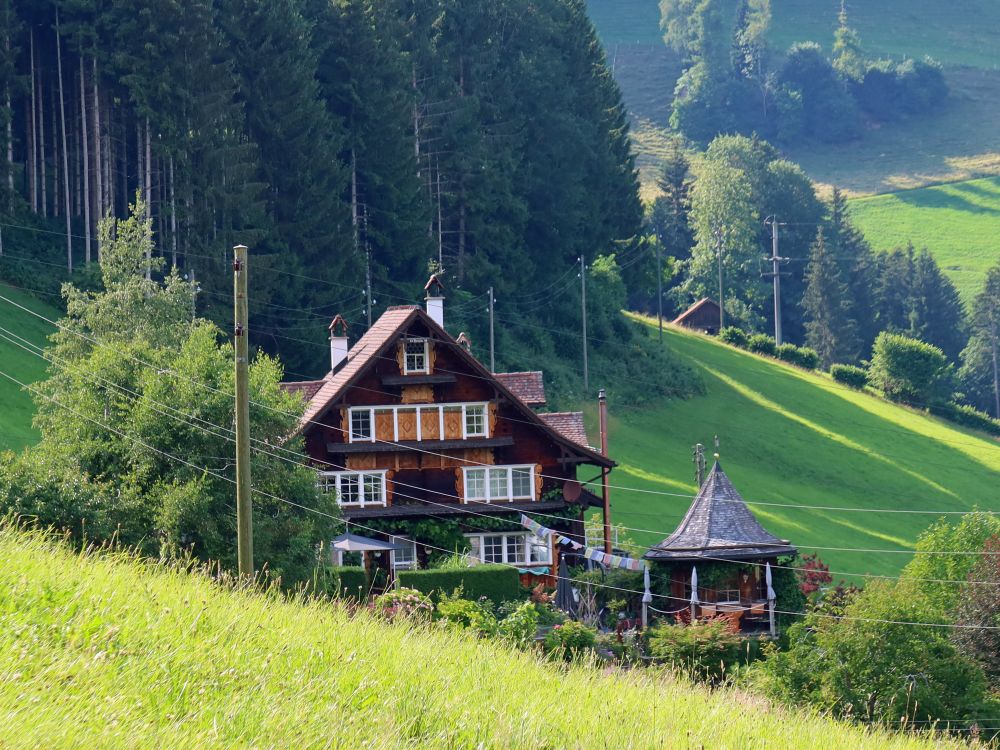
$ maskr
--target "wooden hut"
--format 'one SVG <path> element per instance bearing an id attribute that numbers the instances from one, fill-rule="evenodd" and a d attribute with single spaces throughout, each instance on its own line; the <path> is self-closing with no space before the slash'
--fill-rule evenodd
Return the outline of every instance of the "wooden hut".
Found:
<path id="1" fill-rule="evenodd" d="M 659 544 L 651 547 L 643 557 L 656 567 L 663 566 L 670 582 L 670 596 L 666 610 L 675 614 L 676 619 L 707 618 L 724 615 L 738 622 L 741 632 L 766 631 L 774 632 L 774 609 L 781 606 L 775 599 L 768 578 L 779 557 L 794 556 L 798 550 L 787 541 L 777 537 L 761 527 L 717 460 L 677 529 Z M 697 589 L 692 591 L 692 579 Z"/>
<path id="2" fill-rule="evenodd" d="M 693 304 L 673 321 L 673 324 L 703 332 L 712 335 L 717 334 L 720 328 L 721 312 L 718 302 L 706 297 Z"/>

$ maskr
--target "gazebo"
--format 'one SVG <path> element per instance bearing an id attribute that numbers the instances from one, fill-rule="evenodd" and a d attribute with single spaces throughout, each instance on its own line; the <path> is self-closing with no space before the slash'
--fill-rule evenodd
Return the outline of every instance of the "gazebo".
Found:
<path id="1" fill-rule="evenodd" d="M 742 632 L 768 630 L 775 635 L 774 614 L 776 596 L 771 585 L 771 566 L 781 557 L 794 556 L 798 550 L 787 541 L 776 537 L 761 526 L 723 470 L 716 455 L 716 461 L 680 524 L 672 534 L 648 550 L 644 557 L 656 567 L 662 566 L 669 579 L 670 592 L 667 610 L 683 621 L 693 618 L 709 618 L 724 615 L 738 622 Z"/>

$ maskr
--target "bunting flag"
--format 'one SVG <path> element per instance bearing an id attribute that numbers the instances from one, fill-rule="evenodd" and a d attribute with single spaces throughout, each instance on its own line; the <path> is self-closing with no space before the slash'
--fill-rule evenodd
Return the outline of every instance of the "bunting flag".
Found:
<path id="1" fill-rule="evenodd" d="M 592 561 L 598 562 L 610 568 L 618 568 L 639 571 L 646 569 L 646 563 L 639 559 L 608 554 L 598 549 L 587 547 L 538 523 L 524 514 L 520 514 L 520 524 L 540 538 L 554 538 L 561 546 L 568 546 L 577 551 L 583 550 L 582 555 Z"/>

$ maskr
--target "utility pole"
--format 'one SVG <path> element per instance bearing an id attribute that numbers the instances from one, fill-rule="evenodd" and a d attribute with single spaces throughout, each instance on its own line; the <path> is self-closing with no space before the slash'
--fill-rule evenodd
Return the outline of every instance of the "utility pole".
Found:
<path id="1" fill-rule="evenodd" d="M 773 279 L 774 315 L 774 334 L 776 345 L 780 346 L 783 342 L 782 331 L 780 280 L 781 275 L 780 268 L 780 263 L 786 260 L 778 255 L 778 229 L 779 223 L 776 216 L 769 216 L 764 224 L 770 224 L 772 229 L 772 256 L 764 259 L 772 261 L 772 272 L 763 276 L 771 275 Z"/>
<path id="2" fill-rule="evenodd" d="M 611 516 L 609 494 L 608 470 L 605 466 L 602 470 L 603 529 L 604 535 L 604 553 L 612 555 Z M 602 456 L 608 457 L 608 435 L 606 390 L 602 388 L 598 393 L 601 448 Z"/>
<path id="3" fill-rule="evenodd" d="M 240 579 L 244 581 L 254 580 L 253 558 L 249 423 L 248 358 L 247 246 L 237 245 L 234 249 L 234 274 L 235 326 L 234 330 L 235 350 L 236 473 L 238 552 L 238 566 Z"/>
<path id="4" fill-rule="evenodd" d="M 663 301 L 662 278 L 662 261 L 661 257 L 662 251 L 662 244 L 657 237 L 656 267 L 657 275 L 658 301 L 659 341 L 662 345 L 663 335 Z"/>
<path id="5" fill-rule="evenodd" d="M 366 263 L 366 290 L 365 294 L 366 300 L 367 323 L 369 330 L 372 325 L 372 287 L 370 246 L 367 231 L 368 223 L 367 204 L 363 204 L 363 218 L 364 240 Z"/>
<path id="6" fill-rule="evenodd" d="M 492 285 L 489 289 L 489 337 L 490 359 L 490 369 L 491 373 L 495 373 L 495 350 L 494 327 L 494 307 L 495 299 Z"/>
<path id="7" fill-rule="evenodd" d="M 719 328 L 720 332 L 725 327 L 724 310 L 723 264 L 723 228 L 717 227 L 714 232 L 717 242 L 718 266 L 719 315 Z"/>
<path id="8" fill-rule="evenodd" d="M 588 354 L 587 331 L 586 281 L 585 280 L 585 263 L 582 253 L 579 259 L 580 263 L 581 295 L 582 315 L 582 330 L 584 382 L 584 387 L 585 393 L 589 391 L 589 375 Z"/>

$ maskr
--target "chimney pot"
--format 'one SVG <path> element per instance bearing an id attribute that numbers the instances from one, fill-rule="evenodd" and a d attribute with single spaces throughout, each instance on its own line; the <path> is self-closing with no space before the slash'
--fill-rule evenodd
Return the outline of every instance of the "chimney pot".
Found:
<path id="1" fill-rule="evenodd" d="M 345 320 L 338 313 L 329 326 L 330 339 L 331 372 L 335 371 L 342 363 L 346 361 L 348 353 L 348 326 Z"/>

